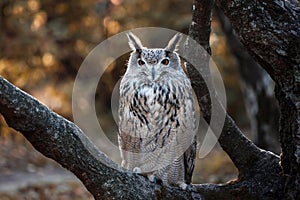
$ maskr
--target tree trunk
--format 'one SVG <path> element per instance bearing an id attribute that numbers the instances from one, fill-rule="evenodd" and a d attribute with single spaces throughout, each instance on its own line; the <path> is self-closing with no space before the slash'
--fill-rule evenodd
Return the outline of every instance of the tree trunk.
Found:
<path id="1" fill-rule="evenodd" d="M 285 179 L 285 199 L 300 199 L 300 116 L 300 37 L 300 7 L 299 2 L 295 0 L 285 1 L 270 1 L 232 0 L 216 0 L 217 4 L 224 12 L 231 22 L 242 43 L 248 51 L 256 60 L 270 75 L 275 82 L 275 89 L 276 97 L 279 103 L 280 111 L 280 121 L 279 126 L 280 140 L 282 149 L 281 160 Z"/>
<path id="2" fill-rule="evenodd" d="M 274 83 L 266 71 L 258 65 L 246 51 L 237 38 L 228 19 L 218 7 L 215 7 L 215 13 L 227 40 L 227 44 L 237 62 L 237 66 L 240 76 L 240 81 L 246 105 L 247 112 L 250 120 L 251 130 L 254 143 L 259 147 L 276 153 L 280 153 L 279 132 L 278 121 L 279 123 L 279 110 L 277 101 L 274 92 Z"/>

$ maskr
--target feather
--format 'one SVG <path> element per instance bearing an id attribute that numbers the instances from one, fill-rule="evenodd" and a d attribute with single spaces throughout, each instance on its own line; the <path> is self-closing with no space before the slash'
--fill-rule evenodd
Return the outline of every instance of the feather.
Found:
<path id="1" fill-rule="evenodd" d="M 139 50 L 143 48 L 143 46 L 139 38 L 131 32 L 127 33 L 127 35 L 129 42 L 128 41 L 130 48 L 134 51 Z"/>
<path id="2" fill-rule="evenodd" d="M 176 52 L 177 50 L 177 48 L 182 37 L 182 35 L 177 33 L 177 34 L 172 37 L 168 44 L 165 48 L 166 51 L 172 52 Z"/>

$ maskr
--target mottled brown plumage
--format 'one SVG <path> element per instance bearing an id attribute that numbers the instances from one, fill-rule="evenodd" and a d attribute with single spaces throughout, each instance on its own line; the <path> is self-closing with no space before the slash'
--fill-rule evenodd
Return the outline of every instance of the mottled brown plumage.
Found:
<path id="1" fill-rule="evenodd" d="M 149 49 L 145 48 L 137 37 L 131 33 L 128 33 L 129 44 L 133 51 L 128 62 L 128 67 L 124 76 L 121 81 L 120 90 L 119 119 L 119 143 L 122 159 L 122 166 L 130 170 L 147 175 L 152 182 L 157 178 L 162 180 L 164 184 L 173 185 L 178 185 L 184 188 L 190 183 L 194 166 L 196 150 L 196 143 L 195 136 L 197 130 L 195 114 L 196 107 L 192 89 L 190 82 L 183 70 L 180 64 L 180 58 L 176 52 L 176 48 L 181 37 L 178 33 L 170 41 L 166 48 L 162 49 Z"/>

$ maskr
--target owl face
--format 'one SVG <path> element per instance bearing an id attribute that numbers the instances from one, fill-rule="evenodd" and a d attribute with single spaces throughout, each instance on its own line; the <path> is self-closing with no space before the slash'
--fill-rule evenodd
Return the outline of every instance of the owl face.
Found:
<path id="1" fill-rule="evenodd" d="M 175 35 L 170 41 L 167 47 L 163 49 L 162 48 L 156 49 L 148 49 L 145 47 L 143 47 L 139 39 L 131 33 L 127 35 L 129 39 L 129 44 L 133 51 L 131 55 L 128 63 L 128 67 L 126 73 L 128 75 L 132 75 L 137 76 L 145 80 L 154 81 L 160 80 L 170 76 L 170 74 L 174 74 L 175 71 L 179 71 L 183 72 L 182 67 L 181 69 L 180 59 L 178 55 L 175 51 L 178 43 L 180 40 L 180 35 Z"/>

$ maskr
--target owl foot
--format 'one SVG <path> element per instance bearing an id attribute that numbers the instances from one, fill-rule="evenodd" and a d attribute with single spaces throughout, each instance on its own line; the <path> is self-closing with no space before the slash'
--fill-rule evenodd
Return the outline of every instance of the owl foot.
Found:
<path id="1" fill-rule="evenodd" d="M 149 182 L 156 183 L 157 180 L 155 175 L 151 174 L 146 176 L 149 178 L 147 179 L 151 181 Z"/>
<path id="2" fill-rule="evenodd" d="M 182 190 L 186 190 L 188 186 L 187 184 L 183 182 L 179 182 L 178 185 Z"/>
<path id="3" fill-rule="evenodd" d="M 139 167 L 135 167 L 133 170 L 133 173 L 137 175 L 137 174 L 141 174 L 141 169 Z"/>

